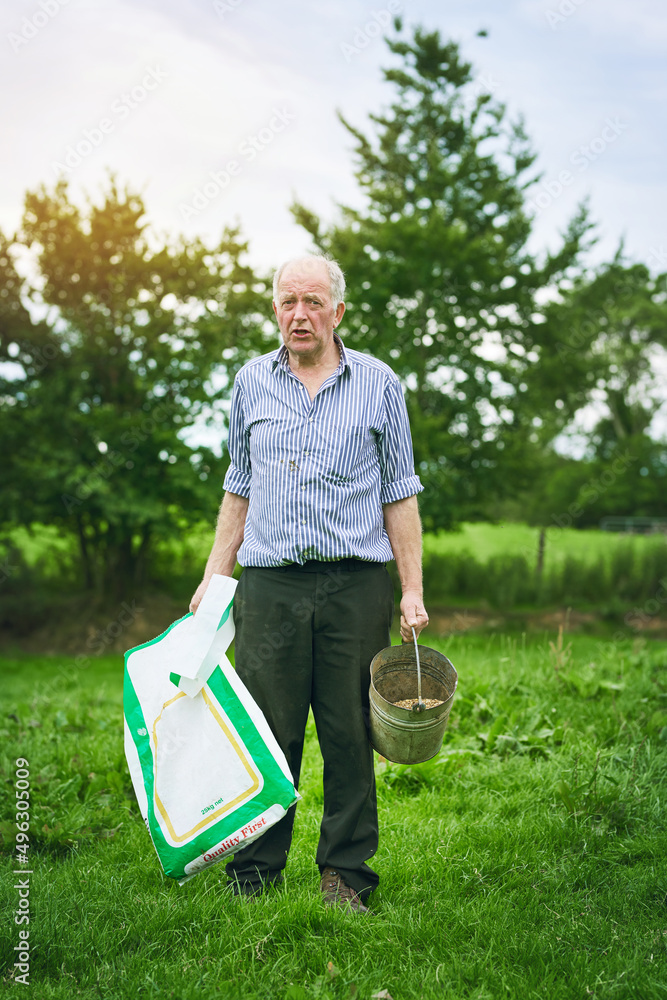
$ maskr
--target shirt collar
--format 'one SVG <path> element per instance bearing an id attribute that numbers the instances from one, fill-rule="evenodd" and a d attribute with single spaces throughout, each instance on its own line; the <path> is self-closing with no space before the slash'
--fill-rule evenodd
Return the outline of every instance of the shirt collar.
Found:
<path id="1" fill-rule="evenodd" d="M 289 355 L 287 349 L 284 344 L 276 351 L 271 367 L 272 373 L 278 367 L 288 372 L 290 371 L 289 362 Z M 334 341 L 338 347 L 340 356 L 340 362 L 337 371 L 340 375 L 347 369 L 350 375 L 352 370 L 347 357 L 343 343 L 338 334 L 334 333 Z"/>

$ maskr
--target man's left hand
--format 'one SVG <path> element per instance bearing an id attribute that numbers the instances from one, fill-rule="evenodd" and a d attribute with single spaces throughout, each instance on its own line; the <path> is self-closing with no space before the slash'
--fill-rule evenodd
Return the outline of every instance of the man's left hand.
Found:
<path id="1" fill-rule="evenodd" d="M 400 634 L 404 642 L 411 642 L 413 639 L 411 626 L 414 627 L 417 637 L 430 621 L 423 603 L 423 597 L 419 591 L 406 590 L 403 593 L 400 605 L 401 616 L 400 621 Z"/>

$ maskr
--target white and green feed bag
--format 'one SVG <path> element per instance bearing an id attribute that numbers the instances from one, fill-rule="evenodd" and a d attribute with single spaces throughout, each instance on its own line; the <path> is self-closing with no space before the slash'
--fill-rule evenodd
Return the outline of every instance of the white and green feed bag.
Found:
<path id="1" fill-rule="evenodd" d="M 216 574 L 211 581 L 196 614 L 185 616 L 154 640 L 125 653 L 124 697 L 125 751 L 139 807 L 165 873 L 182 884 L 197 873 L 231 855 L 273 826 L 299 798 L 284 756 L 261 713 L 225 655 L 234 633 L 232 604 L 237 581 Z"/>

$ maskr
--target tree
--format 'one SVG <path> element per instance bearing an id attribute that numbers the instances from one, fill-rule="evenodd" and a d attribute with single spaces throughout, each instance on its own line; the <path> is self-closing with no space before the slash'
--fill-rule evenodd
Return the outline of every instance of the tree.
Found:
<path id="1" fill-rule="evenodd" d="M 557 387 L 559 413 L 567 419 L 570 433 L 585 439 L 584 457 L 578 462 L 562 459 L 548 470 L 540 487 L 525 499 L 525 509 L 530 519 L 540 524 L 583 527 L 597 526 L 604 515 L 666 516 L 667 442 L 651 437 L 651 423 L 664 402 L 664 388 L 655 361 L 664 360 L 667 343 L 667 275 L 652 276 L 644 265 L 626 262 L 621 248 L 612 261 L 578 276 L 545 306 L 540 368 L 532 381 L 532 391 L 539 395 L 548 386 Z M 581 413 L 585 406 L 594 418 L 593 428 L 581 434 Z"/>
<path id="2" fill-rule="evenodd" d="M 625 261 L 621 247 L 613 260 L 594 271 L 579 274 L 569 287 L 562 288 L 544 310 L 541 378 L 561 387 L 560 405 L 571 419 L 583 405 L 595 404 L 598 420 L 590 436 L 589 454 L 604 460 L 629 439 L 648 434 L 653 418 L 665 401 L 663 384 L 655 363 L 660 357 L 664 362 L 667 345 L 667 275 L 652 276 L 644 265 Z"/>
<path id="3" fill-rule="evenodd" d="M 581 253 L 590 245 L 588 215 L 583 207 L 573 219 L 558 250 L 538 262 L 527 248 L 532 224 L 524 206 L 534 158 L 521 122 L 508 123 L 505 108 L 486 93 L 475 93 L 470 65 L 462 60 L 457 44 L 441 42 L 439 34 L 416 29 L 411 41 L 401 40 L 402 25 L 396 22 L 399 37 L 388 41 L 390 51 L 402 60 L 402 66 L 383 71 L 386 80 L 395 86 L 397 96 L 386 113 L 370 116 L 374 133 L 370 138 L 340 117 L 355 141 L 356 175 L 367 202 L 363 211 L 342 206 L 340 220 L 327 228 L 301 203 L 292 207 L 296 219 L 311 235 L 316 246 L 337 256 L 350 280 L 344 335 L 349 346 L 372 352 L 389 363 L 403 380 L 412 427 L 417 467 L 427 487 L 421 512 L 427 527 L 447 527 L 461 519 L 482 516 L 489 499 L 515 492 L 530 482 L 530 456 L 539 446 L 543 411 L 555 398 L 556 387 L 546 396 L 529 392 L 531 376 L 539 358 L 543 317 L 537 303 L 538 292 L 576 274 Z"/>
<path id="4" fill-rule="evenodd" d="M 65 183 L 27 195 L 21 232 L 12 240 L 2 237 L 0 252 L 0 360 L 14 363 L 2 378 L 0 424 L 5 445 L 2 524 L 52 523 L 77 536 L 84 585 L 107 594 L 141 583 L 154 540 L 183 531 L 196 520 L 211 518 L 219 500 L 225 462 L 209 448 L 187 444 L 183 433 L 227 396 L 234 371 L 253 353 L 266 349 L 264 285 L 242 261 L 246 247 L 235 230 L 226 230 L 219 244 L 210 250 L 202 242 L 160 241 L 146 225 L 142 199 L 111 181 L 102 206 L 89 205 L 85 214 L 70 201 Z M 31 254 L 33 277 L 20 277 L 16 265 L 17 255 Z"/>

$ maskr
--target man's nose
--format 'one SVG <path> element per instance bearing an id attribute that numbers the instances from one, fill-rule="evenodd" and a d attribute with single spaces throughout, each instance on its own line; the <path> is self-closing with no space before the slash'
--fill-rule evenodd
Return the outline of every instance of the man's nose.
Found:
<path id="1" fill-rule="evenodd" d="M 296 304 L 294 314 L 294 320 L 302 320 L 307 318 L 307 311 L 305 301 L 299 300 Z"/>

